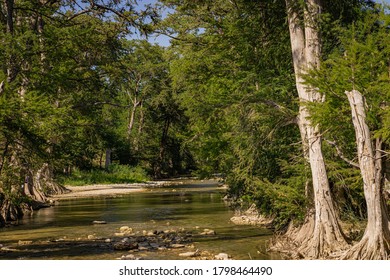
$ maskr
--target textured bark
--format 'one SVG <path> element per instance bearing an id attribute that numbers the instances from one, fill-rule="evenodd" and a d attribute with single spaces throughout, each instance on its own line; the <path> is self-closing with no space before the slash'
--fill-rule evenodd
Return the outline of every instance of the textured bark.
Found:
<path id="1" fill-rule="evenodd" d="M 137 135 L 134 139 L 133 142 L 134 151 L 138 152 L 140 148 L 139 141 L 143 131 L 144 121 L 144 115 L 143 104 L 141 101 L 140 108 L 140 113 L 138 130 Z"/>
<path id="2" fill-rule="evenodd" d="M 48 195 L 52 195 L 63 194 L 69 192 L 69 190 L 59 184 L 55 182 L 52 168 L 50 166 L 48 163 L 44 163 L 41 168 L 36 171 L 35 173 L 34 180 L 33 185 L 34 183 L 34 190 L 36 190 L 42 193 L 46 196 Z"/>
<path id="3" fill-rule="evenodd" d="M 320 5 L 318 0 L 310 0 L 306 1 L 307 7 L 304 14 L 303 25 L 296 7 L 298 1 L 286 0 L 290 35 L 294 68 L 296 80 L 296 86 L 300 101 L 298 120 L 303 146 L 303 153 L 310 166 L 312 178 L 314 205 L 314 211 L 309 210 L 304 224 L 301 228 L 290 231 L 290 239 L 297 247 L 298 254 L 305 258 L 323 258 L 335 251 L 346 248 L 348 244 L 338 222 L 338 218 L 332 198 L 322 151 L 322 139 L 320 129 L 318 125 L 313 125 L 310 120 L 311 115 L 307 107 L 307 103 L 312 102 L 323 102 L 322 96 L 316 89 L 304 85 L 303 75 L 309 70 L 319 67 L 320 39 L 317 24 L 320 11 Z"/>
<path id="4" fill-rule="evenodd" d="M 167 118 L 164 123 L 162 134 L 161 138 L 160 143 L 159 155 L 156 163 L 154 169 L 154 176 L 157 178 L 162 178 L 163 165 L 164 161 L 165 154 L 166 150 L 166 146 L 168 138 L 168 133 L 170 125 L 170 121 L 169 118 Z"/>
<path id="5" fill-rule="evenodd" d="M 383 194 L 384 178 L 382 168 L 382 143 L 380 139 L 375 139 L 375 148 L 373 142 L 371 132 L 367 123 L 363 97 L 361 93 L 356 90 L 346 92 L 351 109 L 353 123 L 355 131 L 358 156 L 359 164 L 364 186 L 364 191 L 367 207 L 367 226 L 364 234 L 361 240 L 342 256 L 346 259 L 389 259 L 390 245 L 390 237 L 389 220 L 387 208 L 383 198 Z"/>
<path id="6" fill-rule="evenodd" d="M 112 149 L 108 148 L 106 149 L 105 164 L 105 169 L 108 169 L 111 164 L 111 159 Z"/>

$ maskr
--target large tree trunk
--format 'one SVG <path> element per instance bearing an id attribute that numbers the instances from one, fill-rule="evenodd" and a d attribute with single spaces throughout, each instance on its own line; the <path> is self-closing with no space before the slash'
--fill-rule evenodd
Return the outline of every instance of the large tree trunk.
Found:
<path id="1" fill-rule="evenodd" d="M 304 225 L 300 229 L 289 232 L 290 236 L 289 240 L 296 244 L 298 253 L 301 257 L 308 258 L 321 258 L 326 257 L 333 252 L 347 247 L 347 242 L 338 222 L 338 217 L 334 205 L 328 180 L 325 163 L 322 151 L 322 139 L 320 129 L 318 125 L 313 125 L 310 120 L 311 115 L 307 107 L 307 103 L 312 102 L 322 102 L 322 98 L 320 94 L 316 89 L 309 87 L 304 84 L 303 75 L 311 69 L 319 67 L 320 43 L 320 39 L 317 26 L 320 7 L 319 1 L 315 0 L 311 0 L 305 1 L 307 5 L 304 15 L 304 27 L 297 9 L 298 1 L 286 0 L 289 27 L 292 52 L 296 82 L 296 87 L 298 92 L 300 103 L 298 122 L 302 140 L 304 156 L 309 163 L 312 176 L 312 180 L 314 204 L 314 210 L 309 208 Z"/>
<path id="2" fill-rule="evenodd" d="M 364 234 L 361 240 L 342 256 L 346 259 L 388 259 L 390 250 L 390 237 L 389 220 L 387 208 L 383 198 L 383 194 L 384 178 L 382 168 L 382 143 L 380 139 L 376 139 L 374 148 L 371 132 L 367 124 L 364 103 L 364 98 L 358 90 L 346 91 L 352 114 L 352 119 L 355 131 L 359 164 L 364 186 L 364 191 L 367 207 L 367 226 Z"/>

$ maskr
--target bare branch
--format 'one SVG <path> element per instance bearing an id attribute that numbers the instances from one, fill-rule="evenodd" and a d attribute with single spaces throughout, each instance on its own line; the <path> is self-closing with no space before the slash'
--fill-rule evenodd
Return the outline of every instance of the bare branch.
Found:
<path id="1" fill-rule="evenodd" d="M 0 97 L 4 91 L 4 82 L 3 80 L 0 84 Z"/>
<path id="2" fill-rule="evenodd" d="M 337 153 L 340 158 L 352 166 L 356 168 L 360 169 L 360 168 L 359 164 L 345 157 L 341 150 L 337 145 L 336 141 L 331 141 L 327 139 L 324 139 L 326 142 L 335 148 Z"/>

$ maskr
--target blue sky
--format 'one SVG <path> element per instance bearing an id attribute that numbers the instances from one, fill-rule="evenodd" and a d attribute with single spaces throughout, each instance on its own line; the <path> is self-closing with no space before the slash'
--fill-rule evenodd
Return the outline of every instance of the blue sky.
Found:
<path id="1" fill-rule="evenodd" d="M 152 36 L 149 38 L 149 42 L 158 44 L 162 46 L 168 46 L 170 45 L 169 40 L 170 42 L 170 38 L 166 36 L 162 35 L 158 36 Z M 151 4 L 153 4 L 157 2 L 156 0 L 138 0 L 138 3 L 141 9 L 146 5 Z M 390 0 L 374 0 L 375 2 L 380 3 L 390 4 Z"/>

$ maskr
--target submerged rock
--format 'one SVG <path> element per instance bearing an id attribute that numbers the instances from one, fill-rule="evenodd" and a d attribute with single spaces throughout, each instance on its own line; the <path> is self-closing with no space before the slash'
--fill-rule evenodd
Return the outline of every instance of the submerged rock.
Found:
<path id="1" fill-rule="evenodd" d="M 138 243 L 134 242 L 118 242 L 113 245 L 114 250 L 131 250 L 138 249 Z"/>

